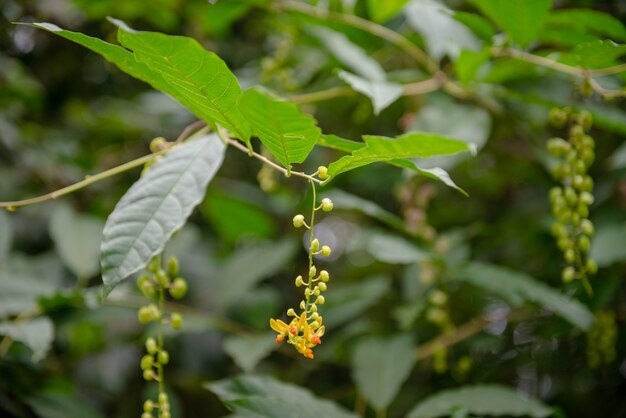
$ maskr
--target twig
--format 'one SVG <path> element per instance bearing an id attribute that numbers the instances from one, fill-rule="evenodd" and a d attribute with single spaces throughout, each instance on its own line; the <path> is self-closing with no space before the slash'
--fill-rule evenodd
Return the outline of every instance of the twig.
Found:
<path id="1" fill-rule="evenodd" d="M 218 126 L 218 135 L 224 143 L 233 147 L 255 158 L 281 172 L 287 177 L 293 175 L 304 178 L 317 184 L 322 185 L 323 181 L 303 172 L 293 171 L 294 170 L 289 171 L 283 167 L 275 163 L 264 156 L 254 151 L 250 152 L 249 148 L 242 144 L 238 141 L 230 138 L 224 129 Z"/>
<path id="2" fill-rule="evenodd" d="M 0 208 L 5 208 L 10 211 L 16 210 L 15 208 L 44 202 L 49 200 L 53 200 L 65 195 L 69 194 L 89 186 L 100 181 L 133 169 L 142 165 L 161 155 L 165 154 L 173 149 L 173 144 L 159 151 L 128 162 L 92 176 L 88 176 L 83 180 L 55 191 L 35 197 L 27 199 L 14 201 L 0 202 Z M 189 138 L 194 131 L 205 124 L 203 121 L 196 121 L 189 125 L 184 129 L 176 140 L 175 144 Z"/>

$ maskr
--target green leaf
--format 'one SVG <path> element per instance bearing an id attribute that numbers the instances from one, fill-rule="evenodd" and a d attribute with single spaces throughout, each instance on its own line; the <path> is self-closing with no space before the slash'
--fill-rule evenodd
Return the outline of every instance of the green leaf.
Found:
<path id="1" fill-rule="evenodd" d="M 332 402 L 315 397 L 310 391 L 295 385 L 280 382 L 270 377 L 254 376 L 242 376 L 202 385 L 217 395 L 223 403 L 236 414 L 257 418 L 275 418 L 279 417 L 300 418 L 358 418 L 355 414 L 347 411 Z"/>
<path id="2" fill-rule="evenodd" d="M 563 9 L 554 11 L 547 17 L 546 24 L 557 27 L 570 28 L 578 32 L 585 33 L 589 32 L 594 33 L 612 38 L 617 41 L 626 41 L 626 29 L 620 20 L 606 13 L 601 12 L 589 9 Z"/>
<path id="3" fill-rule="evenodd" d="M 534 40 L 546 21 L 552 6 L 552 0 L 468 0 L 472 3 L 509 35 L 511 39 L 522 47 L 526 47 Z"/>
<path id="4" fill-rule="evenodd" d="M 213 53 L 205 50 L 194 39 L 149 32 L 136 32 L 125 26 L 121 21 L 113 20 L 120 28 L 118 33 L 120 42 L 133 53 L 120 46 L 108 43 L 96 38 L 62 29 L 55 25 L 47 23 L 35 23 L 31 26 L 46 30 L 82 45 L 99 54 L 125 72 L 172 96 L 199 117 L 208 122 L 216 122 L 225 127 L 244 141 L 249 141 L 250 128 L 236 106 L 237 101 L 242 93 L 236 78 L 221 59 Z"/>
<path id="5" fill-rule="evenodd" d="M 409 0 L 368 0 L 366 2 L 368 13 L 372 20 L 378 23 L 384 23 L 398 14 Z"/>
<path id="6" fill-rule="evenodd" d="M 562 29 L 558 28 L 556 29 L 543 29 L 538 35 L 537 39 L 543 44 L 548 44 L 561 47 L 571 48 L 583 43 L 597 41 L 599 37 L 586 33 L 582 33 L 569 29 Z"/>
<path id="7" fill-rule="evenodd" d="M 363 136 L 366 145 L 354 151 L 351 155 L 345 156 L 329 165 L 328 169 L 330 178 L 350 170 L 376 162 L 389 161 L 408 158 L 424 158 L 439 155 L 450 155 L 470 150 L 470 146 L 464 142 L 439 135 L 419 132 L 413 132 L 401 136 L 395 139 L 379 136 Z"/>
<path id="8" fill-rule="evenodd" d="M 294 241 L 287 239 L 277 242 L 271 242 L 259 245 L 243 247 L 237 251 L 219 273 L 218 286 L 217 292 L 219 296 L 218 304 L 221 310 L 237 303 L 241 297 L 251 291 L 257 283 L 283 268 L 293 257 L 297 248 Z"/>
<path id="9" fill-rule="evenodd" d="M 415 361 L 415 348 L 412 337 L 408 335 L 399 335 L 391 337 L 368 337 L 360 339 L 356 344 L 352 358 L 352 375 L 358 390 L 372 406 L 376 411 L 382 411 L 386 409 L 397 394 L 405 380 L 409 377 Z"/>
<path id="10" fill-rule="evenodd" d="M 69 206 L 61 204 L 55 207 L 51 215 L 49 228 L 51 237 L 55 243 L 56 249 L 64 263 L 77 278 L 84 279 L 92 277 L 99 272 L 100 267 L 98 262 L 100 251 L 102 232 L 105 223 L 99 219 L 86 215 L 75 213 Z"/>
<path id="11" fill-rule="evenodd" d="M 342 138 L 335 135 L 326 135 L 322 134 L 318 140 L 318 145 L 344 152 L 350 153 L 356 150 L 365 146 L 365 143 L 361 142 L 353 141 Z"/>
<path id="12" fill-rule="evenodd" d="M 514 305 L 519 305 L 524 301 L 534 302 L 557 314 L 578 328 L 585 331 L 589 329 L 593 322 L 593 316 L 586 306 L 577 300 L 562 294 L 557 290 L 522 273 L 493 265 L 482 263 L 470 263 L 465 267 L 454 273 L 454 279 L 458 279 L 479 287 L 485 290 L 499 295 Z"/>
<path id="13" fill-rule="evenodd" d="M 618 63 L 618 59 L 626 54 L 626 45 L 618 44 L 609 40 L 599 40 L 576 45 L 577 46 L 569 53 L 565 53 L 561 54 L 559 61 L 570 65 L 585 68 L 602 68 L 612 66 Z"/>
<path id="14" fill-rule="evenodd" d="M 462 49 L 473 50 L 479 50 L 480 46 L 479 42 L 475 35 L 464 25 L 454 18 L 454 12 L 449 9 L 439 2 L 432 0 L 414 0 L 405 7 L 404 12 L 410 25 L 424 37 L 428 53 L 433 57 L 440 61 L 446 55 L 455 62 Z"/>
<path id="15" fill-rule="evenodd" d="M 462 23 L 474 32 L 477 36 L 483 40 L 490 42 L 495 34 L 495 30 L 491 23 L 486 19 L 479 15 L 472 13 L 455 11 L 453 16 L 457 20 Z"/>
<path id="16" fill-rule="evenodd" d="M 50 348 L 54 337 L 54 328 L 51 320 L 46 317 L 42 317 L 29 320 L 6 322 L 0 322 L 0 335 L 5 335 L 10 337 L 15 341 L 21 342 L 29 348 L 32 352 L 32 361 L 38 361 L 43 359 Z"/>
<path id="17" fill-rule="evenodd" d="M 407 418 L 433 418 L 452 415 L 456 410 L 462 410 L 469 414 L 479 416 L 529 416 L 535 418 L 549 417 L 552 413 L 552 409 L 539 401 L 525 397 L 510 388 L 500 385 L 487 384 L 481 385 L 469 386 L 443 391 L 429 397 L 421 402 L 408 413 Z"/>
<path id="18" fill-rule="evenodd" d="M 324 307 L 324 319 L 326 323 L 336 326 L 346 323 L 357 317 L 379 301 L 391 289 L 391 280 L 387 277 L 376 276 L 359 280 L 358 283 L 343 284 L 339 283 L 331 285 L 326 294 L 326 301 Z"/>
<path id="19" fill-rule="evenodd" d="M 224 240 L 235 244 L 239 239 L 247 237 L 270 238 L 275 235 L 277 228 L 273 218 L 261 207 L 251 201 L 227 193 L 223 190 L 212 190 L 207 196 L 201 207 L 202 212 L 208 219 L 213 227 Z"/>
<path id="20" fill-rule="evenodd" d="M 275 334 L 270 334 L 266 333 L 255 335 L 234 335 L 226 337 L 223 344 L 224 351 L 233 359 L 235 363 L 247 373 L 251 373 L 262 359 L 268 356 L 277 346 L 275 342 Z"/>
<path id="21" fill-rule="evenodd" d="M 242 112 L 247 119 L 252 128 L 253 133 L 260 138 L 263 143 L 282 165 L 290 172 L 292 163 L 302 163 L 307 157 L 319 138 L 321 131 L 317 126 L 316 119 L 304 113 L 294 104 L 276 99 L 260 89 L 253 88 L 246 91 L 242 97 L 239 105 Z"/>
<path id="22" fill-rule="evenodd" d="M 105 418 L 102 414 L 92 406 L 89 401 L 78 396 L 62 393 L 48 392 L 28 399 L 27 403 L 34 411 L 37 417 L 44 418 L 65 418 L 70 417 L 93 418 Z"/>
<path id="23" fill-rule="evenodd" d="M 408 131 L 429 132 L 460 140 L 477 150 L 481 150 L 490 136 L 491 128 L 491 118 L 488 112 L 481 108 L 472 105 L 456 103 L 451 97 L 440 95 L 431 95 L 425 107 L 421 109 Z M 422 169 L 438 167 L 445 169 L 450 169 L 463 160 L 466 155 L 461 156 L 439 156 L 418 161 L 417 165 Z"/>
<path id="24" fill-rule="evenodd" d="M 369 253 L 376 259 L 383 262 L 393 264 L 412 264 L 424 259 L 427 255 L 425 252 L 417 247 L 412 243 L 400 237 L 388 234 L 380 233 L 375 233 L 363 239 Z"/>
<path id="25" fill-rule="evenodd" d="M 456 63 L 455 68 L 457 77 L 461 82 L 466 84 L 477 80 L 479 71 L 490 58 L 490 52 L 488 48 L 484 48 L 480 52 L 476 52 L 468 50 L 462 50 Z"/>
<path id="26" fill-rule="evenodd" d="M 353 43 L 343 34 L 327 28 L 319 26 L 313 26 L 306 29 L 319 39 L 324 45 L 341 63 L 360 76 L 368 80 L 375 81 L 383 81 L 387 78 L 384 70 L 377 61 L 372 58 L 360 47 Z"/>
<path id="27" fill-rule="evenodd" d="M 170 94 L 203 119 L 218 123 L 248 143 L 250 135 L 250 127 L 236 105 L 242 93 L 237 79 L 221 58 L 214 53 L 206 50 L 195 39 L 184 37 L 167 35 L 154 32 L 143 32 L 132 30 L 121 21 L 111 20 L 119 27 L 118 38 L 121 44 L 132 51 L 136 60 L 143 63 L 164 80 L 168 88 L 165 92 Z"/>
<path id="28" fill-rule="evenodd" d="M 106 222 L 101 249 L 101 266 L 104 285 L 109 289 L 147 265 L 151 258 L 161 252 L 171 235 L 183 226 L 195 206 L 201 202 L 204 197 L 206 187 L 221 165 L 224 156 L 225 146 L 214 133 L 184 144 L 170 152 L 160 161 L 154 164 L 126 193 L 118 203 Z"/>
<path id="29" fill-rule="evenodd" d="M 55 290 L 55 283 L 50 280 L 46 280 L 41 276 L 30 275 L 25 272 L 17 272 L 11 271 L 4 274 L 0 274 L 0 317 L 19 315 L 25 312 L 34 310 L 38 305 L 38 299 L 42 296 L 48 296 L 53 294 Z"/>
<path id="30" fill-rule="evenodd" d="M 326 194 L 333 202 L 335 209 L 341 209 L 345 210 L 358 211 L 367 215 L 397 230 L 402 231 L 406 231 L 406 225 L 403 219 L 400 218 L 392 213 L 387 211 L 373 202 L 348 193 L 339 189 L 335 189 Z"/>
<path id="31" fill-rule="evenodd" d="M 593 236 L 589 257 L 595 261 L 599 266 L 603 267 L 608 266 L 614 263 L 626 260 L 626 224 L 622 223 L 605 225 L 598 228 L 594 237 Z"/>
<path id="32" fill-rule="evenodd" d="M 6 260 L 10 250 L 12 241 L 12 230 L 10 222 L 8 217 L 4 211 L 0 211 L 0 271 L 2 271 Z"/>
<path id="33" fill-rule="evenodd" d="M 375 115 L 377 115 L 383 110 L 402 96 L 404 90 L 402 85 L 382 80 L 369 80 L 345 71 L 339 71 L 338 76 L 344 81 L 352 87 L 352 89 L 365 95 L 371 100 Z"/>

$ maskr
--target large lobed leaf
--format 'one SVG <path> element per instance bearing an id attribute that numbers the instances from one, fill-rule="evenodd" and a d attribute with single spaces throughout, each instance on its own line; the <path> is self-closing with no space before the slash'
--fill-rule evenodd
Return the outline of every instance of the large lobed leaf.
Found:
<path id="1" fill-rule="evenodd" d="M 537 400 L 524 397 L 508 387 L 500 385 L 476 385 L 443 391 L 427 398 L 410 411 L 407 418 L 433 418 L 453 415 L 454 411 L 463 411 L 465 415 L 470 414 L 474 416 L 529 416 L 535 418 L 542 418 L 552 415 L 552 409 Z"/>
<path id="2" fill-rule="evenodd" d="M 261 89 L 253 88 L 246 91 L 240 101 L 240 108 L 251 126 L 254 134 L 260 138 L 263 143 L 284 167 L 289 171 L 292 163 L 302 163 L 316 144 L 321 132 L 314 118 L 304 113 L 294 104 L 275 99 Z"/>
<path id="3" fill-rule="evenodd" d="M 413 132 L 394 139 L 380 136 L 363 136 L 366 145 L 353 151 L 351 155 L 345 156 L 329 165 L 328 172 L 331 177 L 350 170 L 376 162 L 390 162 L 395 160 L 411 158 L 424 158 L 439 155 L 450 155 L 470 150 L 471 146 L 463 142 L 435 134 Z"/>
<path id="4" fill-rule="evenodd" d="M 562 294 L 547 285 L 519 272 L 489 264 L 473 262 L 454 274 L 454 278 L 467 282 L 499 295 L 515 305 L 519 305 L 524 301 L 534 302 L 554 312 L 581 330 L 588 330 L 593 322 L 593 316 L 586 306 L 577 300 Z"/>
<path id="5" fill-rule="evenodd" d="M 99 54 L 125 72 L 172 96 L 199 117 L 210 123 L 218 123 L 231 131 L 234 135 L 247 142 L 250 137 L 250 128 L 237 107 L 237 102 L 242 93 L 236 78 L 221 59 L 214 53 L 206 50 L 192 38 L 165 35 L 160 33 L 134 31 L 120 21 L 112 20 L 119 28 L 118 35 L 120 43 L 128 49 L 92 37 L 62 29 L 55 25 L 47 23 L 35 23 L 31 26 L 49 31 L 86 47 Z"/>
<path id="6" fill-rule="evenodd" d="M 224 156 L 225 146 L 214 133 L 180 146 L 168 154 L 156 164 L 130 188 L 118 203 L 106 222 L 101 249 L 101 263 L 103 282 L 109 289 L 147 265 L 151 258 L 162 251 L 167 241 L 175 231 L 182 227 L 195 206 L 201 202 L 205 194 L 206 187 L 221 165 Z"/>
<path id="7" fill-rule="evenodd" d="M 317 398 L 306 389 L 290 384 L 283 383 L 268 377 L 254 376 L 243 376 L 206 384 L 203 386 L 217 395 L 223 403 L 239 416 L 243 417 L 266 418 L 288 417 L 293 418 L 356 418 L 357 416 L 347 411 L 330 401 Z"/>

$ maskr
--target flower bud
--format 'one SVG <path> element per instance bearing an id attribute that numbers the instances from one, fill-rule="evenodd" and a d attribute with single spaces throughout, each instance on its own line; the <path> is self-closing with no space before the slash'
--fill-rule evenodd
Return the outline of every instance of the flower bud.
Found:
<path id="1" fill-rule="evenodd" d="M 168 259 L 167 270 L 168 274 L 173 277 L 174 277 L 178 274 L 179 268 L 179 261 L 177 257 L 173 256 Z"/>
<path id="2" fill-rule="evenodd" d="M 328 168 L 325 166 L 319 166 L 318 169 L 318 175 L 320 179 L 324 180 L 328 178 Z"/>
<path id="3" fill-rule="evenodd" d="M 333 202 L 328 198 L 324 198 L 321 203 L 322 210 L 326 212 L 332 211 L 333 207 Z"/>
<path id="4" fill-rule="evenodd" d="M 297 287 L 301 287 L 303 284 L 303 279 L 301 275 L 298 275 L 295 280 L 295 286 Z"/>
<path id="5" fill-rule="evenodd" d="M 157 257 L 153 257 L 150 261 L 147 267 L 147 270 L 150 272 L 154 274 L 158 271 L 159 267 L 159 258 Z"/>
<path id="6" fill-rule="evenodd" d="M 153 413 L 148 412 L 144 412 L 141 414 L 141 418 L 154 418 L 152 414 Z"/>
<path id="7" fill-rule="evenodd" d="M 429 301 L 434 305 L 440 306 L 444 305 L 447 301 L 448 298 L 446 294 L 442 291 L 438 289 L 436 289 L 429 293 Z"/>
<path id="8" fill-rule="evenodd" d="M 166 139 L 162 137 L 158 137 L 156 138 L 155 138 L 151 141 L 149 146 L 150 150 L 152 153 L 156 153 L 164 149 L 167 143 Z"/>
<path id="9" fill-rule="evenodd" d="M 151 400 L 146 400 L 143 405 L 144 412 L 149 413 L 151 413 L 153 410 L 155 406 L 154 402 Z"/>
<path id="10" fill-rule="evenodd" d="M 183 298 L 187 292 L 188 289 L 186 281 L 181 277 L 175 279 L 169 289 L 169 293 L 173 298 L 178 300 Z"/>
<path id="11" fill-rule="evenodd" d="M 154 319 L 153 318 L 151 309 L 147 306 L 142 306 L 138 311 L 138 318 L 139 322 L 144 324 L 149 322 Z"/>
<path id="12" fill-rule="evenodd" d="M 316 238 L 312 240 L 309 250 L 312 252 L 316 252 L 319 250 L 319 246 L 320 244 L 318 239 Z"/>
<path id="13" fill-rule="evenodd" d="M 169 354 L 167 351 L 163 350 L 161 350 L 158 354 L 158 362 L 163 365 L 164 365 L 168 364 L 169 360 Z"/>
<path id="14" fill-rule="evenodd" d="M 324 245 L 321 250 L 321 254 L 325 256 L 329 256 L 331 253 L 331 248 L 329 246 L 325 245 Z"/>
<path id="15" fill-rule="evenodd" d="M 177 330 L 181 328 L 183 323 L 183 319 L 181 315 L 175 312 L 171 314 L 170 321 L 172 328 Z"/>
<path id="16" fill-rule="evenodd" d="M 309 278 L 313 278 L 316 274 L 317 271 L 315 266 L 311 266 L 309 272 Z"/>
<path id="17" fill-rule="evenodd" d="M 573 267 L 569 266 L 562 271 L 562 280 L 567 283 L 572 281 L 575 277 L 575 270 Z"/>
<path id="18" fill-rule="evenodd" d="M 594 228 L 593 224 L 590 220 L 586 219 L 585 219 L 581 221 L 581 225 L 580 226 L 583 233 L 588 236 L 592 236 L 594 232 Z"/>
<path id="19" fill-rule="evenodd" d="M 563 128 L 567 121 L 567 112 L 561 109 L 557 108 L 551 108 L 549 115 L 549 120 L 553 127 L 558 128 Z"/>
<path id="20" fill-rule="evenodd" d="M 317 287 L 321 290 L 319 291 L 325 291 L 327 290 L 327 286 L 326 283 L 322 282 L 320 282 Z"/>
<path id="21" fill-rule="evenodd" d="M 151 355 L 147 354 L 142 357 L 140 364 L 141 369 L 144 370 L 150 369 L 153 365 L 153 358 Z"/>
<path id="22" fill-rule="evenodd" d="M 598 267 L 597 263 L 593 260 L 592 259 L 588 259 L 586 263 L 586 268 L 588 273 L 593 274 L 597 273 Z"/>
<path id="23" fill-rule="evenodd" d="M 294 227 L 299 228 L 303 226 L 304 224 L 304 216 L 300 214 L 299 214 L 295 216 L 294 215 L 293 222 Z"/>
<path id="24" fill-rule="evenodd" d="M 148 369 L 143 371 L 143 378 L 147 381 L 153 380 L 155 378 L 155 374 L 153 370 L 152 369 Z"/>
<path id="25" fill-rule="evenodd" d="M 168 405 L 169 403 L 168 397 L 166 393 L 165 392 L 161 392 L 160 394 L 159 392 L 159 396 L 158 400 L 160 405 Z"/>
<path id="26" fill-rule="evenodd" d="M 323 305 L 325 303 L 325 299 L 324 296 L 320 295 L 321 296 L 317 296 L 315 303 L 316 304 L 318 304 Z"/>
<path id="27" fill-rule="evenodd" d="M 578 242 L 578 246 L 581 251 L 586 252 L 589 250 L 590 246 L 590 241 L 588 237 L 583 235 L 584 236 L 579 237 Z"/>
<path id="28" fill-rule="evenodd" d="M 326 270 L 322 270 L 319 275 L 319 279 L 323 282 L 328 282 L 329 280 L 329 274 Z"/>
<path id="29" fill-rule="evenodd" d="M 570 263 L 574 263 L 574 262 L 576 258 L 576 254 L 574 250 L 573 249 L 569 249 L 565 251 L 564 256 L 566 262 Z"/>
<path id="30" fill-rule="evenodd" d="M 156 354 L 158 347 L 155 339 L 150 337 L 150 338 L 147 339 L 145 344 L 147 352 L 152 355 Z"/>
<path id="31" fill-rule="evenodd" d="M 150 280 L 145 281 L 141 282 L 140 289 L 143 295 L 149 298 L 153 298 L 156 294 L 156 289 L 154 283 Z"/>
<path id="32" fill-rule="evenodd" d="M 314 304 L 313 303 L 310 307 L 310 312 L 315 313 L 313 314 L 317 315 L 317 311 L 318 309 L 316 305 Z"/>
<path id="33" fill-rule="evenodd" d="M 168 287 L 170 283 L 170 279 L 166 272 L 162 269 L 159 269 L 155 275 L 158 283 L 164 288 Z"/>
<path id="34" fill-rule="evenodd" d="M 293 308 L 289 308 L 287 312 L 287 316 L 293 317 L 297 316 L 297 315 L 294 309 Z"/>

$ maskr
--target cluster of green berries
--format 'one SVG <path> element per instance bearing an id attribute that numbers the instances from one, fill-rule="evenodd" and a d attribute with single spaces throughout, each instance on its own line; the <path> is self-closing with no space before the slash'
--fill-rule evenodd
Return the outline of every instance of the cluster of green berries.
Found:
<path id="1" fill-rule="evenodd" d="M 586 350 L 588 365 L 592 368 L 597 368 L 604 364 L 610 364 L 616 359 L 616 351 L 615 347 L 617 336 L 617 327 L 614 311 L 601 311 L 596 313 L 594 324 L 587 336 L 587 350 Z"/>
<path id="2" fill-rule="evenodd" d="M 141 307 L 138 312 L 138 319 L 142 324 L 154 321 L 158 323 L 159 327 L 167 323 L 174 329 L 180 329 L 183 321 L 182 316 L 176 312 L 171 313 L 167 319 L 164 314 L 164 304 L 166 292 L 176 300 L 183 298 L 187 292 L 187 283 L 183 278 L 177 277 L 180 265 L 176 257 L 169 257 L 166 269 L 161 268 L 159 257 L 154 257 L 147 267 L 148 273 L 141 275 L 137 281 L 137 286 L 143 294 L 154 302 Z M 146 353 L 142 358 L 140 364 L 145 380 L 163 383 L 163 367 L 169 363 L 169 354 L 164 348 L 161 328 L 159 328 L 159 335 L 157 339 L 151 337 L 147 338 L 145 343 Z M 154 409 L 158 410 L 158 418 L 170 418 L 169 402 L 166 394 L 160 389 L 158 401 L 148 400 L 144 401 L 144 411 L 141 418 L 152 418 Z"/>
<path id="3" fill-rule="evenodd" d="M 595 158 L 594 148 L 595 143 L 592 137 L 586 133 L 591 129 L 592 118 L 589 112 L 585 111 L 576 112 L 568 109 L 553 109 L 550 114 L 550 121 L 555 128 L 569 127 L 568 138 L 551 138 L 547 143 L 547 151 L 560 160 L 553 168 L 553 178 L 561 183 L 551 189 L 549 195 L 553 214 L 557 218 L 552 227 L 552 233 L 556 238 L 558 247 L 562 251 L 567 265 L 562 272 L 562 280 L 567 283 L 575 279 L 581 279 L 587 290 L 591 290 L 586 275 L 596 273 L 598 267 L 594 260 L 587 258 L 590 247 L 590 239 L 594 232 L 593 224 L 589 219 L 589 207 L 593 202 L 593 179 L 588 175 L 588 171 Z"/>

